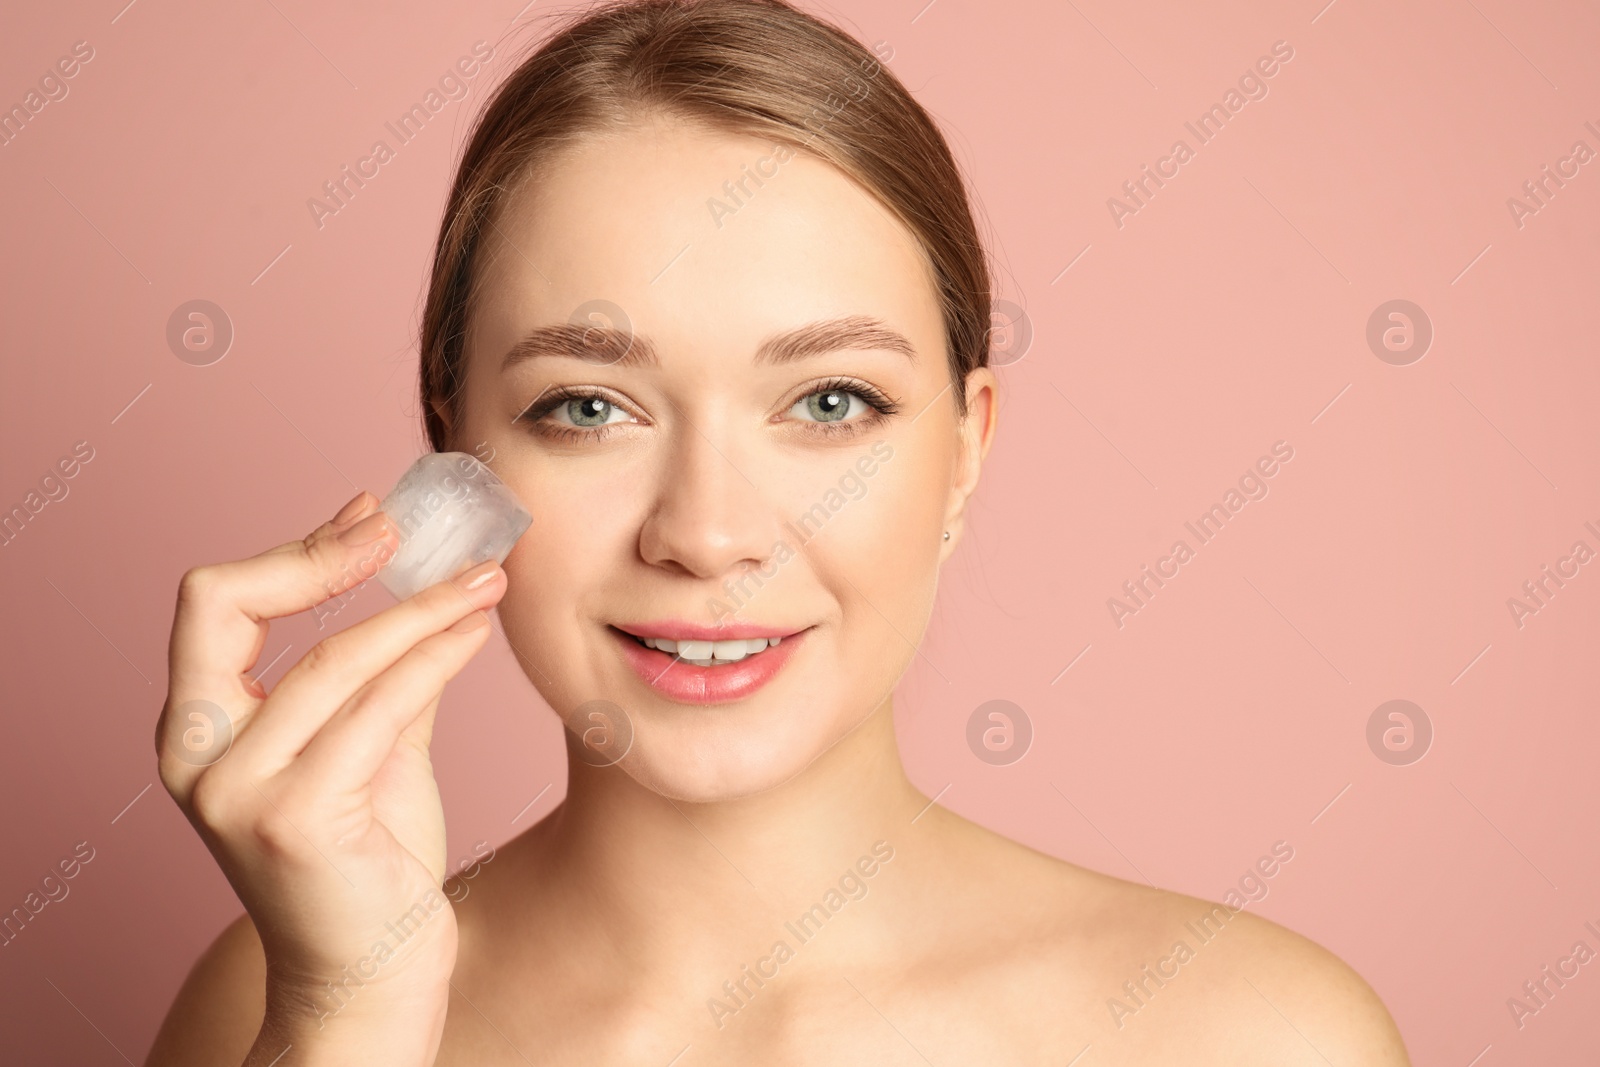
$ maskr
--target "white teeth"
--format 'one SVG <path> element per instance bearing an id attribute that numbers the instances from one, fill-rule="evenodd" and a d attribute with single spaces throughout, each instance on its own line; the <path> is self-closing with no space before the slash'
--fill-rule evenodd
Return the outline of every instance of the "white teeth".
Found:
<path id="1" fill-rule="evenodd" d="M 639 639 L 645 645 L 677 657 L 684 662 L 701 667 L 738 662 L 746 657 L 779 645 L 781 637 L 765 638 L 737 639 L 721 641 L 675 641 L 664 638 L 644 637 Z"/>

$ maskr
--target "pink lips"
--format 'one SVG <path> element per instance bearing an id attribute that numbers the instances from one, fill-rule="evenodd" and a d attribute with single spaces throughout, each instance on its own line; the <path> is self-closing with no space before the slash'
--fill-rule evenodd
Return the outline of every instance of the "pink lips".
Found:
<path id="1" fill-rule="evenodd" d="M 781 644 L 725 666 L 699 667 L 654 648 L 645 647 L 629 635 L 633 630 L 613 626 L 612 633 L 628 663 L 645 683 L 665 698 L 682 703 L 709 705 L 733 702 L 749 696 L 771 681 L 801 644 L 809 630 L 793 631 L 761 627 L 716 628 L 671 621 L 637 627 L 644 634 L 676 641 L 695 640 L 703 641 L 782 637 Z"/>

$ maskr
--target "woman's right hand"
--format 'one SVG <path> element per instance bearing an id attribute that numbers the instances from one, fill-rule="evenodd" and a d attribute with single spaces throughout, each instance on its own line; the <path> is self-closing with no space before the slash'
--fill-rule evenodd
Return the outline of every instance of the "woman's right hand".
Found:
<path id="1" fill-rule="evenodd" d="M 266 1017 L 247 1064 L 268 1063 L 293 1045 L 293 1063 L 347 1062 L 432 1063 L 442 1031 L 456 949 L 455 916 L 441 888 L 447 872 L 443 813 L 427 750 L 442 689 L 484 644 L 490 631 L 487 611 L 506 591 L 505 573 L 491 561 L 319 641 L 269 693 L 251 676 L 265 648 L 269 620 L 314 608 L 374 574 L 398 549 L 398 532 L 370 494 L 364 492 L 310 536 L 244 560 L 194 568 L 180 584 L 169 656 L 169 692 L 156 733 L 160 777 L 215 857 L 257 927 L 267 964 Z"/>

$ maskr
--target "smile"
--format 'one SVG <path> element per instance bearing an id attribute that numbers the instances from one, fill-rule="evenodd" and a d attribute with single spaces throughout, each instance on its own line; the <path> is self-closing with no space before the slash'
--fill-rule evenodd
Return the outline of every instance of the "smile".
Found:
<path id="1" fill-rule="evenodd" d="M 810 628 L 788 632 L 747 628 L 733 637 L 711 628 L 668 622 L 626 628 L 609 627 L 624 658 L 637 676 L 660 696 L 675 702 L 701 705 L 727 703 L 748 697 L 771 681 L 798 650 Z"/>
<path id="2" fill-rule="evenodd" d="M 738 662 L 776 646 L 782 641 L 781 637 L 704 641 L 689 640 L 677 641 L 666 638 L 632 636 L 646 647 L 656 649 L 669 655 L 675 655 L 682 661 L 698 667 L 720 666 Z"/>

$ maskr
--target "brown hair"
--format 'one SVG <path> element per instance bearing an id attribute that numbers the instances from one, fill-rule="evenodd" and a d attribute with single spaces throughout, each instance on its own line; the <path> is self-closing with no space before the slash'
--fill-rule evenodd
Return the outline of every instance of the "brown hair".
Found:
<path id="1" fill-rule="evenodd" d="M 446 423 L 435 405 L 444 405 L 453 417 L 464 377 L 463 354 L 480 242 L 506 196 L 558 147 L 593 131 L 619 127 L 652 110 L 732 132 L 768 137 L 806 150 L 840 169 L 877 197 L 915 237 L 928 260 L 943 312 L 947 349 L 958 412 L 966 413 L 965 375 L 989 360 L 991 275 L 959 169 L 934 121 L 876 56 L 847 34 L 779 0 L 626 0 L 602 5 L 559 30 L 501 83 L 483 109 L 461 160 L 440 229 L 421 329 L 421 397 L 428 436 L 435 450 L 446 450 Z"/>

